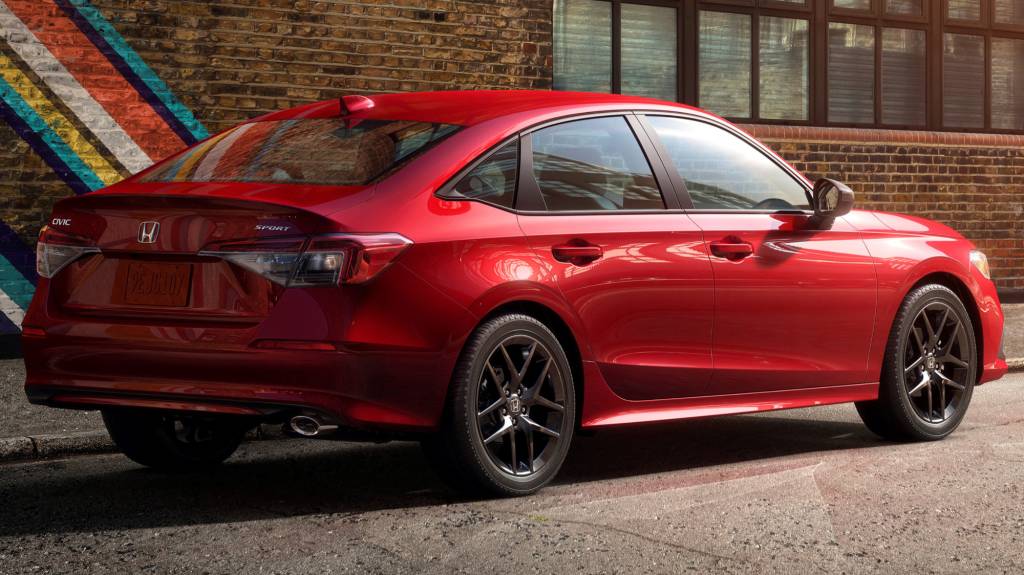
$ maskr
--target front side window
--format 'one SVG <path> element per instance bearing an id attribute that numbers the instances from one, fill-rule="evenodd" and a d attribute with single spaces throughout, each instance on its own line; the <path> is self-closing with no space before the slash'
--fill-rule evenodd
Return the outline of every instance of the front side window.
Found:
<path id="1" fill-rule="evenodd" d="M 742 209 L 775 210 L 810 209 L 805 188 L 785 170 L 759 150 L 726 130 L 704 122 L 664 116 L 648 116 L 648 120 L 663 144 L 686 186 L 695 209 Z"/>
<path id="2" fill-rule="evenodd" d="M 406 121 L 330 118 L 326 119 L 300 119 L 246 123 L 206 140 L 186 150 L 142 178 L 142 182 L 252 182 L 314 184 L 345 186 L 366 185 L 392 173 L 418 154 L 456 131 L 458 126 L 446 124 Z"/>
<path id="3" fill-rule="evenodd" d="M 533 172 L 548 211 L 640 210 L 664 209 L 665 205 L 651 168 L 625 117 L 615 116 L 572 121 L 539 130 L 530 135 L 533 151 Z"/>
<path id="4" fill-rule="evenodd" d="M 471 199 L 509 208 L 513 208 L 518 166 L 518 138 L 504 145 L 475 167 L 460 180 L 445 197 L 451 199 Z"/>

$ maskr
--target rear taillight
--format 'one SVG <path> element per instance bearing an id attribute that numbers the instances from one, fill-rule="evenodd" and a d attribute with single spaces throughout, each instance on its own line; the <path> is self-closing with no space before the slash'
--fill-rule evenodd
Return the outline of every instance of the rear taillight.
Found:
<path id="1" fill-rule="evenodd" d="M 45 225 L 41 230 L 36 250 L 36 265 L 38 275 L 45 278 L 52 278 L 62 269 L 76 260 L 86 255 L 100 252 L 99 248 L 90 240 L 55 230 Z"/>
<path id="2" fill-rule="evenodd" d="M 398 234 L 329 234 L 311 238 L 258 240 L 221 243 L 206 247 L 199 255 L 220 258 L 263 276 L 276 284 L 288 287 L 307 287 L 362 283 L 372 278 L 385 268 L 412 242 Z"/>

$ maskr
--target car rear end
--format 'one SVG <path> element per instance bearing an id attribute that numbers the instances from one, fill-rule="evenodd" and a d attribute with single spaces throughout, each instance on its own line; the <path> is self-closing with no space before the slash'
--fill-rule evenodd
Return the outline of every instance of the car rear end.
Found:
<path id="1" fill-rule="evenodd" d="M 344 208 L 371 200 L 376 183 L 457 129 L 453 126 L 410 121 L 357 121 L 336 117 L 248 123 L 215 137 L 114 188 L 60 202 L 40 236 L 37 253 L 40 282 L 24 323 L 23 342 L 27 372 L 26 391 L 31 402 L 70 408 L 138 408 L 239 415 L 273 419 L 309 413 L 323 423 L 399 429 L 428 429 L 437 417 L 421 406 L 441 402 L 437 390 L 408 385 L 418 371 L 435 368 L 437 360 L 432 337 L 414 341 L 393 328 L 408 302 L 404 290 L 430 290 L 405 268 L 393 265 L 413 244 L 397 230 L 359 231 L 358 222 L 345 221 Z"/>

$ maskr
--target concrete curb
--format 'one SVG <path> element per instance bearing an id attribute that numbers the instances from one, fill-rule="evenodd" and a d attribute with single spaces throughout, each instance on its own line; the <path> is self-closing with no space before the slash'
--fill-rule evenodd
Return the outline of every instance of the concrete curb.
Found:
<path id="1" fill-rule="evenodd" d="M 116 448 L 105 431 L 86 432 L 65 434 L 48 434 L 0 439 L 0 461 L 23 459 L 50 458 L 79 454 L 102 453 L 114 452 Z"/>
<path id="2" fill-rule="evenodd" d="M 1006 360 L 1008 367 L 1010 372 L 1015 372 L 1024 371 L 1024 358 L 1012 358 Z"/>
<path id="3" fill-rule="evenodd" d="M 20 460 L 49 459 L 78 455 L 112 453 L 118 451 L 105 430 L 62 434 L 46 434 L 7 438 L 0 438 L 0 462 Z M 279 440 L 287 438 L 278 425 L 262 425 L 247 435 L 247 441 Z"/>

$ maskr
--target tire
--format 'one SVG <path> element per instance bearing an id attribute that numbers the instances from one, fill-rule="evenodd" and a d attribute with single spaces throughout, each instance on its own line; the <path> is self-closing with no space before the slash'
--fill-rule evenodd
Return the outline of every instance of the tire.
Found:
<path id="1" fill-rule="evenodd" d="M 147 410 L 104 410 L 102 416 L 109 434 L 116 446 L 130 459 L 142 465 L 168 472 L 183 472 L 212 468 L 231 456 L 240 444 L 246 432 L 252 425 L 248 422 L 232 418 L 192 417 Z"/>
<path id="2" fill-rule="evenodd" d="M 857 411 L 869 430 L 885 439 L 897 441 L 929 441 L 943 439 L 955 430 L 964 418 L 971 399 L 977 375 L 977 346 L 971 318 L 958 296 L 946 286 L 929 284 L 914 289 L 906 297 L 895 319 L 886 348 L 877 400 L 856 403 Z"/>
<path id="3" fill-rule="evenodd" d="M 421 442 L 428 460 L 441 477 L 458 490 L 471 495 L 523 496 L 535 492 L 553 479 L 564 461 L 574 435 L 576 411 L 576 394 L 569 362 L 558 339 L 543 323 L 528 315 L 508 314 L 488 320 L 471 335 L 456 366 L 440 431 Z"/>

